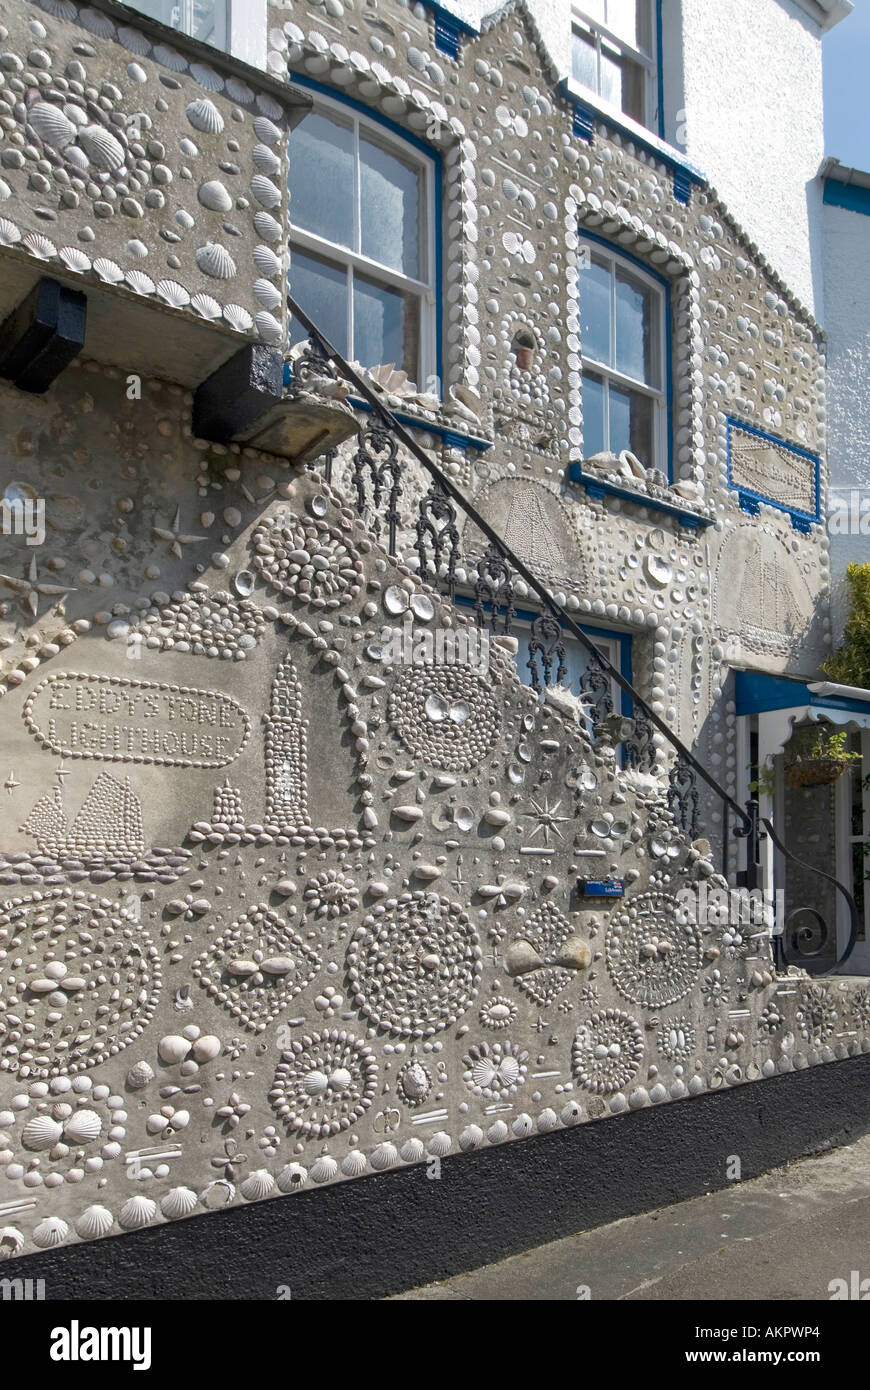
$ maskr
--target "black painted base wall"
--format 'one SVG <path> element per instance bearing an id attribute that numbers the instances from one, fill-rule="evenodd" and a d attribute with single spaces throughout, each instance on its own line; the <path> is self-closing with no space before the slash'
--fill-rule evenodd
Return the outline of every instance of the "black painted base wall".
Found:
<path id="1" fill-rule="evenodd" d="M 339 1185 L 29 1257 L 4 1267 L 4 1273 L 46 1280 L 46 1299 L 276 1299 L 283 1285 L 293 1300 L 372 1299 L 444 1278 L 572 1233 L 727 1186 L 727 1157 L 739 1155 L 744 1181 L 788 1160 L 852 1141 L 870 1130 L 870 1055 L 633 1114 L 481 1152 L 443 1159 L 440 1180 L 428 1179 L 425 1164 Z"/>

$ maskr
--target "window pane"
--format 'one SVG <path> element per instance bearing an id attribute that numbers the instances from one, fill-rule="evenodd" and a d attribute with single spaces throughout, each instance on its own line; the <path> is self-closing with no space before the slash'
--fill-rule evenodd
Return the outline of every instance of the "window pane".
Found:
<path id="1" fill-rule="evenodd" d="M 316 111 L 306 116 L 291 135 L 289 164 L 290 216 L 293 225 L 338 244 L 354 249 L 354 165 L 352 129 Z"/>
<path id="2" fill-rule="evenodd" d="M 651 289 L 621 267 L 616 268 L 616 305 L 614 366 L 624 374 L 654 387 L 659 387 L 657 354 L 655 350 L 656 331 L 655 326 L 655 311 L 659 303 L 658 298 Z"/>
<path id="3" fill-rule="evenodd" d="M 611 381 L 609 390 L 610 450 L 617 454 L 627 448 L 647 467 L 655 466 L 653 451 L 653 404 L 649 398 L 616 386 Z"/>
<path id="4" fill-rule="evenodd" d="M 423 179 L 419 167 L 385 150 L 361 132 L 360 144 L 361 250 L 364 255 L 414 278 L 422 278 L 422 259 L 420 251 L 421 208 Z"/>
<path id="5" fill-rule="evenodd" d="M 606 449 L 605 419 L 605 401 L 603 381 L 600 376 L 590 373 L 584 373 L 582 380 L 583 446 L 584 457 L 590 458 Z"/>
<path id="6" fill-rule="evenodd" d="M 601 41 L 600 93 L 603 98 L 640 123 L 644 121 L 643 85 L 644 73 L 638 64 L 624 57 L 613 46 Z"/>
<path id="7" fill-rule="evenodd" d="M 583 357 L 611 365 L 611 272 L 608 264 L 593 255 L 590 264 L 579 272 L 579 287 L 581 318 L 581 344 Z"/>
<path id="8" fill-rule="evenodd" d="M 626 42 L 636 47 L 638 38 L 638 25 L 637 14 L 638 0 L 607 0 L 606 15 L 606 24 L 611 31 Z"/>
<path id="9" fill-rule="evenodd" d="M 342 356 L 348 357 L 347 324 L 347 274 L 344 269 L 291 248 L 291 263 L 288 278 L 291 293 L 305 312 L 311 317 Z M 294 319 L 291 325 L 290 345 L 293 346 L 308 335 Z"/>
<path id="10" fill-rule="evenodd" d="M 592 36 L 581 30 L 574 30 L 572 41 L 572 75 L 575 81 L 593 91 L 598 92 L 597 65 L 598 61 L 596 44 Z"/>
<path id="11" fill-rule="evenodd" d="M 420 313 L 420 298 L 389 289 L 357 274 L 354 279 L 354 357 L 366 367 L 392 363 L 406 371 L 413 380 L 417 381 L 419 366 Z"/>
<path id="12" fill-rule="evenodd" d="M 580 0 L 577 8 L 587 18 L 603 23 L 605 22 L 606 14 L 606 0 Z"/>

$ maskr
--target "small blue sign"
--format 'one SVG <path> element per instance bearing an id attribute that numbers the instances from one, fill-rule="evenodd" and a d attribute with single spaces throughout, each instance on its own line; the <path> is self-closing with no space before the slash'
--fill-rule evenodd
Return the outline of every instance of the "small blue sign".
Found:
<path id="1" fill-rule="evenodd" d="M 577 886 L 581 895 L 587 897 L 622 897 L 624 893 L 624 881 L 616 879 L 599 880 L 579 879 Z"/>

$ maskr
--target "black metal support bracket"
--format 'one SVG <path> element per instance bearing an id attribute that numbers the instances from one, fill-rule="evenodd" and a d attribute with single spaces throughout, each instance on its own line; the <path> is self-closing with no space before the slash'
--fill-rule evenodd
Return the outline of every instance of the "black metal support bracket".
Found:
<path id="1" fill-rule="evenodd" d="M 283 355 L 276 349 L 263 344 L 249 344 L 242 348 L 200 384 L 195 393 L 193 407 L 193 431 L 197 437 L 224 444 L 231 442 L 235 436 L 250 428 L 281 400 L 283 391 Z"/>
<path id="2" fill-rule="evenodd" d="M 11 381 L 18 389 L 37 394 L 44 393 L 81 350 L 85 339 L 87 301 L 84 293 L 69 288 L 50 278 L 42 278 L 0 327 L 0 376 Z"/>

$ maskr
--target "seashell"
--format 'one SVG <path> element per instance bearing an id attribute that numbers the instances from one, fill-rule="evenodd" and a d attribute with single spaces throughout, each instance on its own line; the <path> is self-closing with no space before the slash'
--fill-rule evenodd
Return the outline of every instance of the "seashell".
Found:
<path id="1" fill-rule="evenodd" d="M 260 966 L 256 961 L 239 958 L 227 963 L 227 972 L 231 974 L 246 977 L 252 976 L 258 974 L 260 970 Z"/>
<path id="2" fill-rule="evenodd" d="M 282 132 L 267 118 L 263 116 L 256 116 L 253 122 L 253 128 L 257 139 L 267 145 L 276 145 L 284 139 Z"/>
<path id="3" fill-rule="evenodd" d="M 102 38 L 109 38 L 114 36 L 115 26 L 109 17 L 102 13 L 91 8 L 80 8 L 78 14 L 78 22 L 90 32 Z"/>
<path id="4" fill-rule="evenodd" d="M 35 257 L 42 260 L 48 260 L 54 257 L 57 253 L 56 247 L 48 238 L 39 233 L 29 232 L 23 239 L 22 245 Z"/>
<path id="5" fill-rule="evenodd" d="M 198 1063 L 203 1064 L 214 1059 L 219 1056 L 222 1050 L 222 1044 L 220 1039 L 213 1035 L 204 1035 L 193 1042 L 193 1057 Z"/>
<path id="6" fill-rule="evenodd" d="M 93 263 L 93 268 L 103 282 L 116 285 L 124 279 L 124 272 L 114 261 L 100 256 Z"/>
<path id="7" fill-rule="evenodd" d="M 353 1149 L 346 1155 L 341 1164 L 341 1170 L 344 1175 L 348 1177 L 357 1177 L 364 1173 L 368 1166 L 368 1161 L 365 1155 L 358 1149 Z"/>
<path id="8" fill-rule="evenodd" d="M 184 229 L 189 231 L 195 224 L 195 219 L 184 209 L 179 209 L 175 215 L 176 223 Z"/>
<path id="9" fill-rule="evenodd" d="M 118 1218 L 119 1224 L 123 1229 L 130 1230 L 141 1229 L 155 1219 L 158 1210 L 157 1203 L 144 1195 L 137 1194 L 126 1201 L 122 1207 Z"/>
<path id="10" fill-rule="evenodd" d="M 306 1074 L 303 1083 L 304 1089 L 308 1095 L 313 1096 L 321 1095 L 325 1093 L 329 1084 L 329 1078 L 324 1072 L 318 1069 L 313 1069 Z"/>
<path id="11" fill-rule="evenodd" d="M 268 242 L 280 242 L 283 238 L 283 231 L 280 223 L 265 211 L 261 210 L 254 213 L 253 222 L 254 228 L 258 235 Z"/>
<path id="12" fill-rule="evenodd" d="M 87 1143 L 92 1141 L 100 1135 L 102 1126 L 100 1116 L 91 1109 L 81 1109 L 74 1112 L 70 1119 L 64 1125 L 64 1138 L 75 1143 Z"/>
<path id="13" fill-rule="evenodd" d="M 8 1258 L 19 1253 L 24 1244 L 24 1236 L 18 1229 L 11 1226 L 0 1227 L 0 1259 Z"/>
<path id="14" fill-rule="evenodd" d="M 268 958 L 261 963 L 260 968 L 265 974 L 276 976 L 280 976 L 285 975 L 293 971 L 296 967 L 296 960 L 288 955 L 278 956 Z"/>
<path id="15" fill-rule="evenodd" d="M 190 300 L 190 306 L 204 319 L 212 321 L 221 317 L 222 310 L 220 304 L 212 297 L 204 293 L 198 293 Z"/>
<path id="16" fill-rule="evenodd" d="M 127 74 L 132 81 L 138 84 L 145 84 L 148 80 L 148 75 L 141 65 L 132 61 L 126 67 Z"/>
<path id="17" fill-rule="evenodd" d="M 200 85 L 211 91 L 218 92 L 222 91 L 224 87 L 224 79 L 209 66 L 193 62 L 190 66 L 190 73 Z"/>
<path id="18" fill-rule="evenodd" d="M 21 233 L 14 223 L 4 218 L 0 218 L 0 245 L 9 246 L 13 245 L 21 240 Z"/>
<path id="19" fill-rule="evenodd" d="M 146 1129 L 149 1135 L 156 1135 L 162 1133 L 167 1127 L 168 1122 L 166 1116 L 162 1114 L 152 1114 L 147 1117 L 146 1122 Z"/>
<path id="20" fill-rule="evenodd" d="M 226 1179 L 217 1179 L 207 1184 L 200 1196 L 200 1200 L 203 1206 L 211 1210 L 222 1208 L 230 1204 L 235 1196 L 235 1186 Z"/>
<path id="21" fill-rule="evenodd" d="M 80 129 L 77 134 L 77 142 L 93 164 L 103 171 L 112 172 L 120 168 L 125 162 L 125 150 L 116 137 L 100 125 L 89 125 Z"/>
<path id="22" fill-rule="evenodd" d="M 155 289 L 154 283 L 149 276 L 139 270 L 133 270 L 127 272 L 124 277 L 126 283 L 135 293 L 143 295 L 149 295 L 154 293 Z"/>
<path id="23" fill-rule="evenodd" d="M 543 1133 L 550 1132 L 558 1127 L 559 1121 L 555 1112 L 550 1107 L 542 1111 L 538 1117 L 537 1126 L 539 1132 Z"/>
<path id="24" fill-rule="evenodd" d="M 129 1070 L 126 1077 L 126 1084 L 132 1090 L 141 1090 L 154 1079 L 155 1073 L 145 1060 L 135 1063 Z"/>
<path id="25" fill-rule="evenodd" d="M 178 72 L 186 70 L 188 66 L 187 59 L 180 53 L 166 44 L 156 44 L 153 50 L 153 58 L 171 71 Z"/>
<path id="26" fill-rule="evenodd" d="M 409 608 L 410 596 L 401 586 L 393 585 L 386 589 L 383 599 L 384 608 L 392 615 L 398 615 L 405 612 Z"/>
<path id="27" fill-rule="evenodd" d="M 63 1127 L 58 1121 L 47 1115 L 40 1114 L 32 1117 L 23 1128 L 22 1141 L 24 1147 L 32 1151 L 41 1151 L 51 1148 L 62 1139 Z"/>
<path id="28" fill-rule="evenodd" d="M 511 944 L 505 956 L 505 968 L 508 974 L 513 977 L 524 974 L 541 967 L 544 963 L 540 955 L 531 943 L 523 939 L 519 939 Z"/>
<path id="29" fill-rule="evenodd" d="M 178 1035 L 165 1035 L 158 1044 L 158 1054 L 162 1061 L 168 1064 L 174 1064 L 182 1062 L 191 1050 L 192 1043 L 187 1039 Z"/>
<path id="30" fill-rule="evenodd" d="M 567 968 L 581 970 L 587 968 L 591 961 L 591 950 L 587 942 L 578 937 L 572 937 L 561 947 L 557 959 L 558 964 Z"/>
<path id="31" fill-rule="evenodd" d="M 28 113 L 29 122 L 42 142 L 56 149 L 63 149 L 75 140 L 77 135 L 77 127 L 58 107 L 44 102 L 37 102 Z"/>
<path id="32" fill-rule="evenodd" d="M 91 269 L 91 259 L 77 247 L 61 247 L 58 253 L 59 258 L 69 271 L 84 273 Z"/>
<path id="33" fill-rule="evenodd" d="M 567 1126 L 571 1126 L 577 1123 L 581 1117 L 581 1108 L 577 1102 L 573 1101 L 563 1107 L 560 1113 L 560 1118 L 563 1125 Z"/>
<path id="34" fill-rule="evenodd" d="M 188 137 L 182 137 L 179 141 L 179 147 L 182 153 L 189 157 L 196 157 L 199 153 L 199 149 L 195 142 Z"/>
<path id="35" fill-rule="evenodd" d="M 64 1220 L 56 1216 L 50 1216 L 43 1219 L 34 1229 L 32 1235 L 33 1241 L 39 1248 L 48 1249 L 61 1245 L 66 1239 L 69 1233 L 69 1226 Z"/>
<path id="36" fill-rule="evenodd" d="M 487 1131 L 487 1137 L 490 1142 L 494 1144 L 503 1142 L 509 1135 L 509 1131 L 507 1126 L 504 1121 L 498 1120 Z"/>
<path id="37" fill-rule="evenodd" d="M 454 823 L 460 831 L 467 832 L 471 830 L 475 822 L 475 816 L 471 808 L 465 807 L 458 807 L 454 814 Z"/>
<path id="38" fill-rule="evenodd" d="M 529 1136 L 534 1130 L 534 1123 L 529 1115 L 525 1113 L 522 1113 L 513 1120 L 511 1127 L 515 1136 L 520 1138 Z"/>
<path id="39" fill-rule="evenodd" d="M 267 245 L 257 245 L 252 252 L 252 258 L 257 269 L 263 275 L 269 278 L 273 278 L 281 273 L 282 267 L 280 259 Z"/>
<path id="40" fill-rule="evenodd" d="M 229 212 L 233 207 L 233 199 L 222 182 L 218 180 L 209 180 L 202 183 L 198 191 L 198 200 L 205 207 L 217 212 Z"/>
<path id="41" fill-rule="evenodd" d="M 424 813 L 421 807 L 414 805 L 401 805 L 393 808 L 393 814 L 399 819 L 409 823 L 413 823 L 421 819 Z"/>
<path id="42" fill-rule="evenodd" d="M 327 1154 L 318 1156 L 310 1170 L 309 1175 L 314 1182 L 324 1183 L 335 1177 L 339 1170 L 337 1161 Z"/>
<path id="43" fill-rule="evenodd" d="M 416 593 L 411 596 L 411 608 L 415 617 L 422 622 L 429 622 L 435 616 L 435 605 L 429 596 L 424 594 Z"/>
<path id="44" fill-rule="evenodd" d="M 234 77 L 229 77 L 226 82 L 226 91 L 232 100 L 245 104 L 250 103 L 254 98 L 254 92 L 247 84 Z"/>
<path id="45" fill-rule="evenodd" d="M 450 1136 L 446 1132 L 440 1131 L 432 1135 L 427 1144 L 427 1150 L 430 1155 L 435 1156 L 442 1157 L 449 1153 L 452 1147 L 453 1142 Z"/>
<path id="46" fill-rule="evenodd" d="M 273 151 L 264 144 L 256 144 L 251 153 L 251 157 L 258 170 L 269 177 L 279 174 L 281 167 L 281 161 Z"/>
<path id="47" fill-rule="evenodd" d="M 267 309 L 275 309 L 282 303 L 283 297 L 280 291 L 268 280 L 264 278 L 258 278 L 252 285 L 254 293 L 260 302 Z"/>
<path id="48" fill-rule="evenodd" d="M 279 344 L 283 339 L 283 331 L 281 326 L 271 314 L 263 310 L 254 315 L 254 319 L 258 332 L 264 342 L 274 345 Z"/>
<path id="49" fill-rule="evenodd" d="M 220 112 L 213 102 L 207 98 L 198 98 L 187 105 L 186 110 L 187 119 L 192 126 L 199 131 L 210 134 L 220 134 L 224 128 L 224 119 Z"/>
<path id="50" fill-rule="evenodd" d="M 253 326 L 253 320 L 250 314 L 241 306 L 234 304 L 227 304 L 223 310 L 223 317 L 230 326 L 237 331 L 246 332 Z"/>
<path id="51" fill-rule="evenodd" d="M 142 259 L 148 256 L 148 249 L 140 239 L 132 239 L 127 242 L 127 251 L 137 259 Z"/>
<path id="52" fill-rule="evenodd" d="M 397 1164 L 399 1159 L 399 1155 L 395 1145 L 387 1141 L 383 1141 L 376 1146 L 371 1155 L 370 1160 L 372 1167 L 378 1171 L 383 1171 Z"/>
<path id="53" fill-rule="evenodd" d="M 190 296 L 183 286 L 172 280 L 160 280 L 156 286 L 156 292 L 170 307 L 179 308 L 186 307 L 190 302 Z"/>
<path id="54" fill-rule="evenodd" d="M 425 1156 L 425 1147 L 421 1140 L 414 1138 L 409 1138 L 402 1146 L 400 1150 L 400 1155 L 403 1161 L 410 1163 L 420 1162 Z"/>
<path id="55" fill-rule="evenodd" d="M 77 145 L 71 145 L 65 150 L 64 157 L 67 163 L 80 172 L 84 173 L 88 171 L 90 166 L 90 161 L 85 151 Z"/>
<path id="56" fill-rule="evenodd" d="M 191 1189 L 181 1186 L 172 1189 L 164 1195 L 160 1203 L 160 1208 L 164 1216 L 171 1220 L 182 1218 L 190 1214 L 196 1207 L 198 1203 L 198 1197 Z"/>
<path id="57" fill-rule="evenodd" d="M 247 1200 L 252 1201 L 259 1200 L 269 1195 L 275 1189 L 275 1179 L 265 1168 L 253 1172 L 241 1183 L 240 1190 L 243 1197 Z"/>
<path id="58" fill-rule="evenodd" d="M 286 1166 L 278 1177 L 277 1184 L 280 1190 L 285 1193 L 295 1191 L 305 1185 L 308 1177 L 307 1169 L 295 1162 Z"/>
<path id="59" fill-rule="evenodd" d="M 197 264 L 203 273 L 213 278 L 220 279 L 231 279 L 237 274 L 237 266 L 229 252 L 220 243 L 208 242 L 196 250 L 195 257 Z"/>
<path id="60" fill-rule="evenodd" d="M 270 179 L 263 174 L 256 174 L 251 178 L 250 187 L 252 194 L 261 205 L 267 209 L 279 206 L 282 198 L 281 191 Z"/>
<path id="61" fill-rule="evenodd" d="M 140 56 L 146 56 L 150 51 L 152 43 L 138 30 L 128 26 L 119 26 L 117 32 L 118 38 L 124 48 Z"/>
<path id="62" fill-rule="evenodd" d="M 107 1234 L 114 1224 L 114 1215 L 104 1206 L 96 1204 L 87 1208 L 81 1215 L 75 1223 L 75 1228 L 78 1235 L 85 1239 L 97 1238 Z"/>

